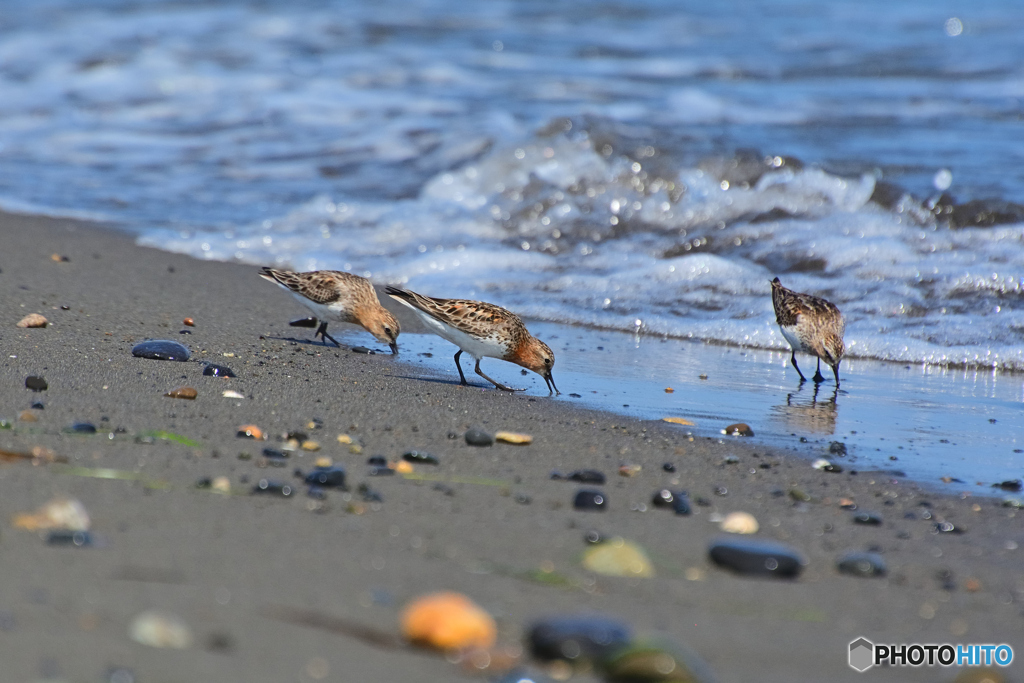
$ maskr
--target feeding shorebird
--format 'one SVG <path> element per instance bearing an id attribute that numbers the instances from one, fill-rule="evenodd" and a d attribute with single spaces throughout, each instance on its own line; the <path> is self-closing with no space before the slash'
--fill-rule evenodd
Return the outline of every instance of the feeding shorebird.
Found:
<path id="1" fill-rule="evenodd" d="M 388 344 L 394 354 L 398 353 L 397 338 L 400 332 L 399 323 L 389 311 L 382 306 L 370 281 L 363 277 L 340 271 L 328 271 L 294 272 L 264 267 L 258 275 L 291 291 L 295 297 L 314 313 L 321 322 L 314 338 L 320 337 L 326 347 L 327 338 L 340 347 L 339 343 L 327 333 L 328 322 L 352 323 L 363 327 L 382 343 Z"/>
<path id="2" fill-rule="evenodd" d="M 845 352 L 844 340 L 845 320 L 837 307 L 825 299 L 808 294 L 795 292 L 784 287 L 777 276 L 772 282 L 772 299 L 777 321 L 783 335 L 792 348 L 791 361 L 802 381 L 806 381 L 796 362 L 795 353 L 799 351 L 814 355 L 818 358 L 818 366 L 812 381 L 818 383 L 825 381 L 820 372 L 820 363 L 822 359 L 833 369 L 837 389 L 839 385 L 838 367 Z"/>
<path id="3" fill-rule="evenodd" d="M 389 286 L 384 289 L 391 297 L 411 308 L 431 331 L 458 346 L 459 350 L 454 356 L 463 386 L 468 384 L 459 361 L 464 350 L 476 360 L 475 372 L 503 391 L 518 391 L 492 379 L 481 371 L 480 362 L 483 357 L 491 357 L 515 363 L 542 376 L 545 380 L 550 394 L 559 393 L 552 377 L 554 354 L 546 344 L 532 336 L 518 316 L 494 304 L 469 300 L 436 299 L 410 291 Z"/>

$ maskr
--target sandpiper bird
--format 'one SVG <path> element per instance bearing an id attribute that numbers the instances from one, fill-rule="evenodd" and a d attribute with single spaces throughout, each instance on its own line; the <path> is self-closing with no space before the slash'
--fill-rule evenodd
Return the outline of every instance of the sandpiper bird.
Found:
<path id="1" fill-rule="evenodd" d="M 503 391 L 518 391 L 492 379 L 481 371 L 480 362 L 483 357 L 492 357 L 515 363 L 542 376 L 545 380 L 550 394 L 559 393 L 552 377 L 554 354 L 546 344 L 532 336 L 518 316 L 499 306 L 479 301 L 432 298 L 410 291 L 389 286 L 384 289 L 391 297 L 411 308 L 431 331 L 458 346 L 459 350 L 454 356 L 463 386 L 468 384 L 459 361 L 464 350 L 476 360 L 475 372 Z"/>
<path id="2" fill-rule="evenodd" d="M 838 367 L 845 352 L 843 337 L 845 330 L 845 320 L 837 307 L 825 299 L 807 294 L 795 292 L 784 287 L 777 276 L 771 283 L 773 305 L 781 332 L 792 348 L 791 361 L 802 381 L 806 381 L 796 362 L 795 353 L 799 351 L 817 356 L 818 364 L 813 380 L 818 384 L 825 379 L 820 372 L 820 363 L 822 359 L 833 369 L 837 389 L 839 385 Z"/>
<path id="3" fill-rule="evenodd" d="M 389 345 L 393 353 L 398 353 L 397 338 L 400 332 L 400 325 L 391 313 L 382 306 L 370 281 L 363 277 L 340 271 L 328 271 L 294 272 L 264 267 L 258 275 L 287 289 L 319 318 L 320 324 L 314 338 L 320 337 L 326 347 L 327 338 L 340 347 L 339 343 L 327 333 L 328 321 L 358 324 L 372 334 L 378 341 Z"/>

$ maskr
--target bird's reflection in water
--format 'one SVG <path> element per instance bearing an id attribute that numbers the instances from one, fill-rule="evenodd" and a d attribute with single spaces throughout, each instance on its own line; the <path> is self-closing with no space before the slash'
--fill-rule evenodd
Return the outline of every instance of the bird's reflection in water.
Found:
<path id="1" fill-rule="evenodd" d="M 796 432 L 803 431 L 817 434 L 830 435 L 835 433 L 838 409 L 837 404 L 838 387 L 822 389 L 822 385 L 817 383 L 810 385 L 802 383 L 797 390 L 787 395 L 785 404 L 773 406 L 771 410 L 774 417 L 782 423 L 787 431 Z"/>

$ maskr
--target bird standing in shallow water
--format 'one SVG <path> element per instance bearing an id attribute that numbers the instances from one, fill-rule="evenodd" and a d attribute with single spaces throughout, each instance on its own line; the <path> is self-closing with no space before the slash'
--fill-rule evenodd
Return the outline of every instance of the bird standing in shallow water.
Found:
<path id="1" fill-rule="evenodd" d="M 397 338 L 400 332 L 399 323 L 389 311 L 382 306 L 370 281 L 365 278 L 342 271 L 328 271 L 294 272 L 264 267 L 258 274 L 263 278 L 291 291 L 295 297 L 314 313 L 321 323 L 314 337 L 321 337 L 325 346 L 327 338 L 340 347 L 339 343 L 327 333 L 328 321 L 357 324 L 370 332 L 377 340 L 390 346 L 393 354 L 398 354 Z"/>
<path id="2" fill-rule="evenodd" d="M 411 308 L 431 331 L 458 346 L 459 350 L 454 356 L 463 386 L 467 383 L 459 361 L 464 350 L 476 360 L 475 372 L 503 391 L 517 391 L 490 378 L 481 371 L 480 362 L 483 357 L 492 357 L 515 363 L 542 376 L 545 380 L 550 394 L 559 393 L 552 377 L 554 354 L 546 344 L 532 336 L 518 316 L 503 308 L 489 303 L 467 300 L 437 299 L 389 286 L 385 290 L 391 297 Z"/>
<path id="3" fill-rule="evenodd" d="M 784 287 L 777 276 L 771 283 L 773 305 L 782 334 L 790 344 L 792 350 L 791 361 L 802 381 L 806 381 L 796 362 L 795 353 L 799 351 L 817 356 L 818 364 L 813 380 L 816 384 L 825 380 L 820 371 L 820 363 L 822 359 L 833 369 L 837 389 L 840 383 L 837 369 L 845 352 L 844 340 L 845 320 L 837 307 L 823 298 L 790 290 Z"/>

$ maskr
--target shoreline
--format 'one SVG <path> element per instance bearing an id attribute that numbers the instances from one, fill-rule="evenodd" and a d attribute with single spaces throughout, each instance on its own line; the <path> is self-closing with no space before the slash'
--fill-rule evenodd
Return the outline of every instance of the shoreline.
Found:
<path id="1" fill-rule="evenodd" d="M 449 680 L 471 675 L 441 658 L 410 649 L 382 650 L 327 629 L 289 624 L 264 616 L 274 605 L 312 611 L 397 633 L 397 615 L 407 600 L 431 590 L 460 589 L 498 618 L 500 644 L 520 644 L 527 625 L 542 616 L 596 612 L 615 616 L 642 633 L 663 632 L 699 653 L 721 681 L 860 680 L 846 664 L 846 645 L 860 635 L 876 642 L 1009 643 L 1022 654 L 1019 557 L 1024 516 L 990 498 L 947 494 L 870 472 L 836 474 L 812 470 L 804 459 L 770 446 L 698 436 L 690 440 L 673 425 L 583 408 L 544 397 L 460 387 L 453 367 L 443 376 L 399 359 L 309 344 L 304 330 L 287 327 L 297 309 L 289 294 L 258 280 L 256 266 L 206 261 L 138 246 L 122 231 L 60 219 L 0 214 L 0 291 L 8 304 L 0 322 L 6 358 L 0 371 L 0 415 L 14 426 L 0 432 L 0 449 L 21 452 L 44 446 L 73 465 L 0 463 L 0 569 L 5 577 L 0 614 L 10 616 L 0 654 L 15 680 L 92 680 L 114 667 L 130 668 L 138 680 L 316 680 L 310 662 L 326 663 L 330 680 Z M 708 518 L 742 509 L 760 521 L 759 537 L 789 543 L 809 561 L 796 581 L 754 579 L 729 573 L 708 562 L 707 545 L 722 532 Z M 103 544 L 89 548 L 56 548 L 8 521 L 60 494 L 81 499 Z M 588 528 L 637 542 L 651 555 L 655 576 L 647 579 L 594 576 L 578 563 Z M 288 500 L 248 494 L 262 477 L 297 483 L 291 474 L 324 454 L 348 470 L 349 493 L 329 491 L 324 501 L 306 497 L 303 486 Z M 196 642 L 185 651 L 150 649 L 127 639 L 128 624 L 137 613 L 156 607 L 176 613 L 192 628 Z M 599 468 L 607 477 L 607 512 L 573 511 L 574 482 L 551 480 L 550 473 Z M 412 448 L 438 454 L 441 465 L 415 467 L 420 479 L 369 476 L 365 458 L 378 453 L 393 461 Z M 262 447 L 281 448 L 274 435 L 305 430 L 322 450 L 295 454 L 285 468 L 259 467 Z M 839 575 L 834 562 L 843 552 L 875 549 L 888 563 L 887 577 L 867 579 Z M 193 361 L 181 363 L 133 358 L 130 348 L 147 337 L 177 340 L 192 348 Z M 461 436 L 471 426 L 532 434 L 533 445 L 470 448 Z M 695 514 L 682 518 L 650 506 L 652 493 L 665 487 L 688 490 Z M 883 680 L 936 680 L 932 669 L 874 669 Z M 854 525 L 844 497 L 883 517 L 881 526 Z M 195 488 L 196 481 L 228 476 L 233 495 L 223 496 Z M 257 424 L 273 436 L 259 444 L 234 435 L 242 424 Z M 15 322 L 36 311 L 53 323 L 45 329 L 16 329 Z M 231 366 L 235 379 L 203 376 L 201 360 Z M 199 391 L 195 401 L 166 398 L 162 394 L 185 384 Z M 36 394 L 23 387 L 27 375 L 44 375 L 50 387 Z M 135 440 L 154 431 L 179 434 L 198 446 L 165 439 Z M 98 479 L 98 467 L 138 475 L 133 479 Z M 72 422 L 91 422 L 99 434 L 66 433 Z M 359 483 L 381 495 L 379 504 L 360 500 Z M 336 441 L 344 433 L 361 444 L 361 454 Z M 633 477 L 619 477 L 621 464 L 642 466 Z M 221 397 L 227 388 L 245 395 L 242 400 Z M 939 533 L 941 521 L 965 533 Z M 37 421 L 16 420 L 27 409 Z"/>

